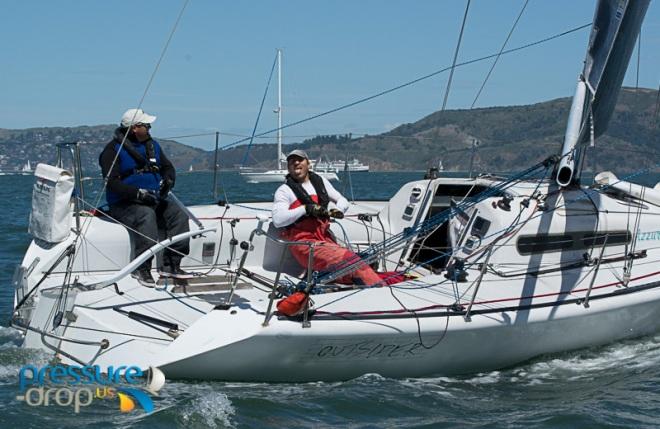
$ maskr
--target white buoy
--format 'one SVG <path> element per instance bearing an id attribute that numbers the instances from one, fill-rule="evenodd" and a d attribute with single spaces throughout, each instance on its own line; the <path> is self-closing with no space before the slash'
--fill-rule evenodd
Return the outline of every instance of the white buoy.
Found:
<path id="1" fill-rule="evenodd" d="M 156 395 L 159 390 L 164 386 L 166 379 L 164 374 L 161 370 L 156 367 L 149 367 L 147 377 L 147 381 L 146 390 L 152 394 Z"/>

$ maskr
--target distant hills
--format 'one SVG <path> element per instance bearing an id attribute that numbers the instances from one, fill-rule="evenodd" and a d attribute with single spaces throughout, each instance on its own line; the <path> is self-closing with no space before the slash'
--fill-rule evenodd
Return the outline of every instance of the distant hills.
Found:
<path id="1" fill-rule="evenodd" d="M 97 125 L 94 126 L 33 128 L 20 130 L 0 129 L 0 170 L 9 172 L 19 170 L 29 160 L 33 168 L 38 162 L 54 163 L 56 159 L 56 143 L 80 141 L 82 146 L 81 153 L 81 160 L 85 174 L 100 174 L 98 159 L 100 152 L 113 135 L 117 125 Z M 164 140 L 159 140 L 163 146 L 166 153 L 173 161 L 178 168 L 187 170 L 190 165 L 196 165 L 200 168 L 211 168 L 213 162 L 207 151 L 172 141 Z M 62 156 L 65 166 L 70 165 L 71 155 L 64 151 Z"/>
<path id="2" fill-rule="evenodd" d="M 402 125 L 386 133 L 355 138 L 349 135 L 335 136 L 320 136 L 286 146 L 285 151 L 303 147 L 314 158 L 322 154 L 329 159 L 357 158 L 371 166 L 372 170 L 423 170 L 442 161 L 446 170 L 463 171 L 469 168 L 471 147 L 474 139 L 479 142 L 475 158 L 475 170 L 480 171 L 514 171 L 560 151 L 570 104 L 570 98 L 562 98 L 531 105 L 495 107 L 466 110 L 449 110 L 433 113 L 416 122 Z M 597 141 L 597 156 L 589 156 L 589 166 L 597 163 L 597 170 L 611 169 L 618 172 L 632 171 L 658 164 L 660 160 L 660 120 L 658 112 L 658 91 L 649 89 L 624 88 L 621 92 L 613 119 L 606 134 Z M 20 130 L 0 129 L 0 171 L 17 171 L 29 160 L 32 166 L 40 162 L 54 163 L 55 159 L 55 142 L 83 141 L 82 161 L 86 174 L 98 174 L 98 154 L 114 132 L 115 125 L 34 128 Z M 181 172 L 192 166 L 196 170 L 212 169 L 214 152 L 199 149 L 174 141 L 160 140 L 167 154 Z M 274 144 L 255 144 L 250 151 L 250 165 L 258 167 L 274 167 L 276 148 Z M 219 161 L 222 168 L 229 168 L 241 162 L 245 153 L 245 145 L 220 152 Z"/>

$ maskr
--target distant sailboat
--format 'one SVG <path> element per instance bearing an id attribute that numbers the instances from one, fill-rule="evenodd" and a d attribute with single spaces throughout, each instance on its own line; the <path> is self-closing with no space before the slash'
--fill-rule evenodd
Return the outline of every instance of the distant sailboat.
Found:
<path id="1" fill-rule="evenodd" d="M 24 175 L 28 175 L 33 173 L 33 169 L 32 168 L 29 160 L 28 160 L 25 165 L 21 168 L 20 172 Z"/>
<path id="2" fill-rule="evenodd" d="M 277 147 L 277 169 L 263 172 L 246 171 L 244 170 L 240 171 L 240 175 L 249 183 L 261 183 L 284 182 L 288 171 L 286 168 L 286 158 L 282 152 L 282 81 L 281 60 L 282 52 L 280 48 L 277 51 L 278 77 L 278 106 L 274 111 L 278 116 Z M 317 173 L 328 180 L 339 180 L 335 172 L 330 171 Z"/>

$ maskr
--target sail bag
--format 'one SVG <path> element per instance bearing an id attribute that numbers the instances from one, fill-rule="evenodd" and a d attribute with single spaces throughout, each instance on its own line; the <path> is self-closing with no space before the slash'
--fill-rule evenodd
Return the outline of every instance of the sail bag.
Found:
<path id="1" fill-rule="evenodd" d="M 34 238 L 51 243 L 57 243 L 66 239 L 70 233 L 71 221 L 71 197 L 74 186 L 74 178 L 69 171 L 45 164 L 38 164 L 35 170 L 36 181 L 33 188 L 32 199 L 32 209 L 30 215 L 28 231 Z"/>

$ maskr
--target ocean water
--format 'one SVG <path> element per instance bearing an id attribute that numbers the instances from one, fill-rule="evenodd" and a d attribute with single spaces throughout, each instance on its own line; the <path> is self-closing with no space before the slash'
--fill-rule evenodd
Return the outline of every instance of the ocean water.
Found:
<path id="1" fill-rule="evenodd" d="M 140 411 L 121 414 L 115 401 L 97 401 L 77 415 L 66 407 L 30 407 L 16 400 L 19 368 L 25 364 L 44 365 L 49 358 L 37 352 L 19 348 L 20 334 L 7 326 L 12 307 L 11 277 L 30 241 L 27 229 L 33 176 L 0 176 L 0 199 L 4 213 L 0 218 L 0 422 L 0 428 L 52 427 L 61 428 L 101 425 L 105 427 L 158 428 L 253 427 L 319 428 L 332 427 L 365 428 L 411 427 L 418 428 L 454 427 L 560 428 L 607 427 L 654 428 L 660 426 L 660 334 L 581 351 L 542 357 L 508 369 L 459 377 L 435 377 L 416 379 L 388 379 L 371 373 L 347 382 L 290 384 L 201 382 L 168 382 L 154 401 L 156 409 L 151 415 Z M 421 172 L 352 174 L 352 193 L 359 199 L 386 199 L 405 182 L 422 177 Z M 270 199 L 277 184 L 244 184 L 236 173 L 223 173 L 219 177 L 219 196 L 231 203 Z M 212 202 L 212 174 L 207 173 L 180 174 L 176 188 L 177 196 L 189 205 Z M 636 177 L 640 183 L 654 184 L 660 181 L 660 174 Z M 350 198 L 351 188 L 344 179 L 337 188 Z M 85 197 L 92 200 L 97 196 L 91 189 Z"/>

